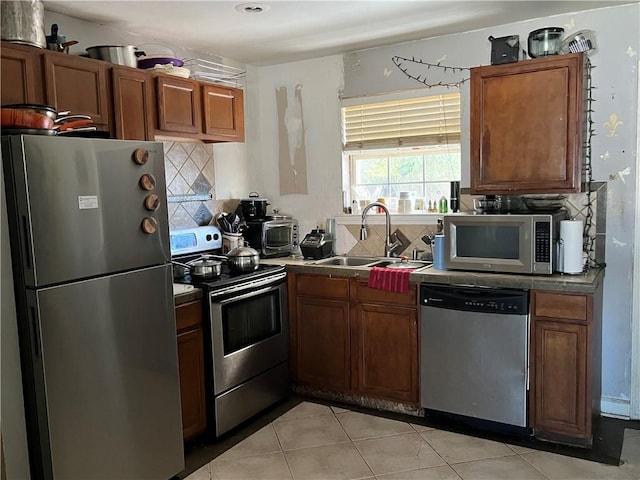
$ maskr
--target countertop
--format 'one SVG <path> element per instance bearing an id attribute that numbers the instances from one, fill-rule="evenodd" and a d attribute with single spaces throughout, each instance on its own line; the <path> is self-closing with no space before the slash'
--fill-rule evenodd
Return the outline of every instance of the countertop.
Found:
<path id="1" fill-rule="evenodd" d="M 576 275 L 562 274 L 558 273 L 550 275 L 530 275 L 444 270 L 437 270 L 431 267 L 416 269 L 410 274 L 410 281 L 421 283 L 433 283 L 455 285 L 467 285 L 506 288 L 515 288 L 560 291 L 580 293 L 594 293 L 604 278 L 604 269 L 591 269 L 587 273 Z M 350 267 L 331 265 L 315 265 L 316 260 L 306 260 L 300 257 L 279 257 L 281 258 L 263 259 L 259 260 L 266 264 L 284 265 L 288 271 L 299 273 L 368 278 L 370 269 L 366 267 Z"/>
<path id="2" fill-rule="evenodd" d="M 203 293 L 201 289 L 194 287 L 188 290 L 184 289 L 185 285 L 178 284 L 174 284 L 174 302 L 175 306 L 177 306 L 197 300 L 202 298 Z M 189 287 L 192 287 L 190 284 Z M 177 287 L 175 286 L 180 285 Z"/>

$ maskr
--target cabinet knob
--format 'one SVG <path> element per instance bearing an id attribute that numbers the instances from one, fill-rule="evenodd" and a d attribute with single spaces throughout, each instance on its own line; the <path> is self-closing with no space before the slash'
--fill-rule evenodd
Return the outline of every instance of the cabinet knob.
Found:
<path id="1" fill-rule="evenodd" d="M 134 150 L 132 157 L 135 163 L 139 165 L 143 165 L 147 163 L 149 156 L 149 151 L 143 148 L 138 148 Z"/>
<path id="2" fill-rule="evenodd" d="M 156 219 L 152 217 L 145 217 L 142 222 L 141 227 L 143 232 L 147 234 L 153 234 L 157 231 L 158 225 L 158 223 Z"/>
<path id="3" fill-rule="evenodd" d="M 141 176 L 140 181 L 140 185 L 143 190 L 149 191 L 153 190 L 156 186 L 156 181 L 155 177 L 151 174 L 145 174 Z"/>
<path id="4" fill-rule="evenodd" d="M 145 208 L 150 211 L 157 211 L 160 206 L 160 199 L 158 195 L 154 194 L 150 194 L 146 196 L 145 201 Z"/>

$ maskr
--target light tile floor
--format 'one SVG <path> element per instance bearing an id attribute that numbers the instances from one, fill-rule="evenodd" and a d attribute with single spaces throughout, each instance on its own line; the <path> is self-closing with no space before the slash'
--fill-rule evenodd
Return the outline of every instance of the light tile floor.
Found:
<path id="1" fill-rule="evenodd" d="M 517 480 L 605 480 L 609 479 L 640 480 L 640 430 L 626 429 L 621 458 L 624 463 L 618 467 L 497 442 L 309 402 L 302 402 L 190 475 L 185 480 L 214 480 L 233 479 L 244 480 L 283 479 L 294 480 L 369 479 L 392 480 L 446 480 Z"/>

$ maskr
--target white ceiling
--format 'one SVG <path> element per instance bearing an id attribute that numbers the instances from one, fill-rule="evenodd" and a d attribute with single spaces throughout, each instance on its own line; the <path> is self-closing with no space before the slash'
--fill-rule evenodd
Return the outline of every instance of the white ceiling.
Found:
<path id="1" fill-rule="evenodd" d="M 258 66 L 269 65 L 347 52 L 402 42 L 467 31 L 553 15 L 636 2 L 630 1 L 466 1 L 459 0 L 439 1 L 424 0 L 330 1 L 267 0 L 248 3 L 244 1 L 72 1 L 44 0 L 45 9 L 153 39 L 164 40 L 168 43 Z M 235 8 L 242 4 L 264 6 L 263 13 L 245 13 Z"/>

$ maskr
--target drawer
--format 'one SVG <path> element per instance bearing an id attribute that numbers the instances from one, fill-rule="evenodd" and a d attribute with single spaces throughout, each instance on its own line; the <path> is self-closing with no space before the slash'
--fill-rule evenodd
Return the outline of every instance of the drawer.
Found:
<path id="1" fill-rule="evenodd" d="M 586 322 L 590 320 L 590 313 L 591 297 L 587 295 L 540 291 L 533 291 L 533 305 L 532 312 L 535 317 L 558 318 L 583 321 Z"/>
<path id="2" fill-rule="evenodd" d="M 187 303 L 177 306 L 175 310 L 176 316 L 176 326 L 178 332 L 199 326 L 202 322 L 202 301 L 198 299 L 198 301 Z"/>
<path id="3" fill-rule="evenodd" d="M 341 300 L 349 300 L 349 278 L 329 277 L 317 275 L 296 275 L 296 295 L 309 296 L 317 298 L 321 298 Z"/>
<path id="4" fill-rule="evenodd" d="M 353 296 L 359 303 L 380 304 L 391 304 L 412 307 L 417 307 L 417 286 L 414 282 L 409 284 L 409 289 L 407 293 L 400 293 L 390 292 L 378 289 L 368 288 L 366 280 L 353 279 L 353 287 L 355 292 Z"/>

